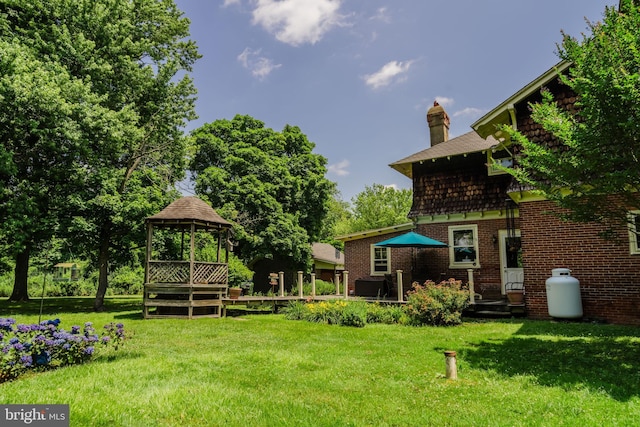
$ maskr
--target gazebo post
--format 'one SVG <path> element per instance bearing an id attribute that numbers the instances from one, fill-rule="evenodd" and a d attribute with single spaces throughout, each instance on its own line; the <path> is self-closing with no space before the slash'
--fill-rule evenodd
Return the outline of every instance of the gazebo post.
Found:
<path id="1" fill-rule="evenodd" d="M 229 231 L 227 228 L 224 233 L 225 241 L 225 262 L 227 265 L 229 261 L 229 257 L 230 247 L 231 245 L 229 239 Z"/>
<path id="2" fill-rule="evenodd" d="M 193 314 L 193 287 L 194 283 L 195 261 L 195 222 L 192 221 L 190 231 L 191 229 L 190 248 L 190 264 L 189 295 L 188 318 L 192 320 Z"/>
<path id="3" fill-rule="evenodd" d="M 190 228 L 190 246 L 189 279 L 189 285 L 193 287 L 194 281 L 194 276 L 195 254 L 195 223 L 192 222 Z"/>
<path id="4" fill-rule="evenodd" d="M 149 264 L 152 257 L 152 245 L 153 225 L 151 222 L 147 222 L 147 237 L 145 265 L 144 280 L 145 284 L 149 283 Z"/>

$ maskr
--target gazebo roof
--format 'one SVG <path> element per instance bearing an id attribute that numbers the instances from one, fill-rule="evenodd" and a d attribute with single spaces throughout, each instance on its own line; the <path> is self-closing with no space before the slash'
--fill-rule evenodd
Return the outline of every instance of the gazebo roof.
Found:
<path id="1" fill-rule="evenodd" d="M 147 218 L 147 221 L 156 224 L 166 224 L 171 225 L 195 223 L 206 227 L 217 228 L 231 228 L 231 223 L 222 218 L 214 209 L 201 199 L 193 196 L 179 198 L 173 202 L 160 212 Z"/>

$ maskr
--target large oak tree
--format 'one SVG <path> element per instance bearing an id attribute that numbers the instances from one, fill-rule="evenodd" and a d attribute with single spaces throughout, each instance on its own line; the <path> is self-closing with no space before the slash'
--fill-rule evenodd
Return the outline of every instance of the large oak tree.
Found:
<path id="1" fill-rule="evenodd" d="M 264 123 L 249 116 L 238 115 L 231 120 L 222 119 L 206 124 L 192 132 L 196 151 L 191 164 L 191 171 L 197 193 L 210 200 L 213 206 L 227 219 L 234 222 L 235 238 L 238 244 L 237 254 L 249 265 L 264 259 L 287 259 L 301 266 L 310 265 L 310 245 L 319 238 L 330 198 L 334 191 L 334 184 L 325 178 L 326 170 L 326 159 L 320 155 L 313 153 L 314 144 L 295 126 L 286 125 L 280 133 L 265 127 Z"/>
<path id="2" fill-rule="evenodd" d="M 60 113 L 76 126 L 72 135 L 52 138 L 61 132 L 55 120 L 35 124 L 29 108 L 16 109 L 19 118 L 31 128 L 17 127 L 9 118 L 6 124 L 13 136 L 14 146 L 6 146 L 0 157 L 4 183 L 8 183 L 2 202 L 3 215 L 11 217 L 29 236 L 14 244 L 19 255 L 37 240 L 33 223 L 38 223 L 40 228 L 63 231 L 73 229 L 77 246 L 92 251 L 100 272 L 95 308 L 102 309 L 108 282 L 109 260 L 115 255 L 130 253 L 132 247 L 140 244 L 143 218 L 168 203 L 174 183 L 183 177 L 186 146 L 182 131 L 185 121 L 193 118 L 195 88 L 183 71 L 189 71 L 198 54 L 194 43 L 188 39 L 189 23 L 171 0 L 82 0 L 11 0 L 0 5 L 0 39 L 8 43 L 17 43 L 24 54 L 40 60 L 45 68 L 52 67 L 80 88 L 69 96 L 70 111 Z M 46 164 L 21 165 L 19 143 L 31 149 L 33 159 L 49 159 L 57 166 L 48 170 Z M 66 178 L 57 189 L 42 185 L 54 171 L 66 172 Z M 22 213 L 16 208 L 18 193 L 25 199 L 39 207 L 30 214 Z M 12 62 L 2 72 L 8 80 L 21 78 Z M 60 149 L 64 163 L 54 157 Z M 57 79 L 50 85 L 55 92 Z M 37 179 L 34 170 L 44 176 Z"/>

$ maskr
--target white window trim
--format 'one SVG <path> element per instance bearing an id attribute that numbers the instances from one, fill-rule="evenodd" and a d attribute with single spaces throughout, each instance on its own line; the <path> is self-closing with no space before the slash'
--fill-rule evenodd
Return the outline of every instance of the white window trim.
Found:
<path id="1" fill-rule="evenodd" d="M 640 243 L 638 233 L 640 230 L 636 230 L 636 223 L 640 217 L 640 211 L 630 211 L 629 214 L 628 231 L 629 229 L 629 246 L 631 255 L 640 255 Z M 636 217 L 634 222 L 634 216 Z"/>
<path id="2" fill-rule="evenodd" d="M 370 247 L 370 270 L 371 276 L 382 276 L 386 274 L 391 274 L 391 253 L 390 248 L 380 247 L 376 246 L 372 244 Z M 386 250 L 387 270 L 383 272 L 379 271 L 375 271 L 375 248 Z"/>
<path id="3" fill-rule="evenodd" d="M 463 225 L 449 226 L 448 230 L 449 244 L 449 269 L 457 269 L 480 268 L 480 263 L 478 235 L 478 228 L 477 224 L 470 224 L 468 225 Z M 474 237 L 473 243 L 476 255 L 476 258 L 474 262 L 455 262 L 455 244 L 453 236 L 455 231 L 459 231 L 460 230 L 472 230 Z"/>

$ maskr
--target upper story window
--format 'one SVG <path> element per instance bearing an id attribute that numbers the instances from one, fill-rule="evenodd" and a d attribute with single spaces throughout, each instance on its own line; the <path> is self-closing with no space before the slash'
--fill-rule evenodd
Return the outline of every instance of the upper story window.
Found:
<path id="1" fill-rule="evenodd" d="M 487 158 L 488 175 L 497 175 L 504 174 L 507 173 L 497 168 L 496 164 L 506 167 L 513 167 L 513 158 L 510 153 L 506 150 L 502 150 L 494 152 L 493 153 L 490 149 L 487 154 L 488 160 Z"/>
<path id="2" fill-rule="evenodd" d="M 633 211 L 629 213 L 629 230 L 630 252 L 632 254 L 640 254 L 640 211 Z"/>
<path id="3" fill-rule="evenodd" d="M 480 268 L 478 254 L 478 237 L 477 225 L 465 225 L 461 226 L 449 226 L 449 238 L 450 268 Z"/>
<path id="4" fill-rule="evenodd" d="M 371 275 L 382 275 L 391 273 L 390 256 L 390 248 L 382 247 L 378 247 L 371 244 Z"/>

